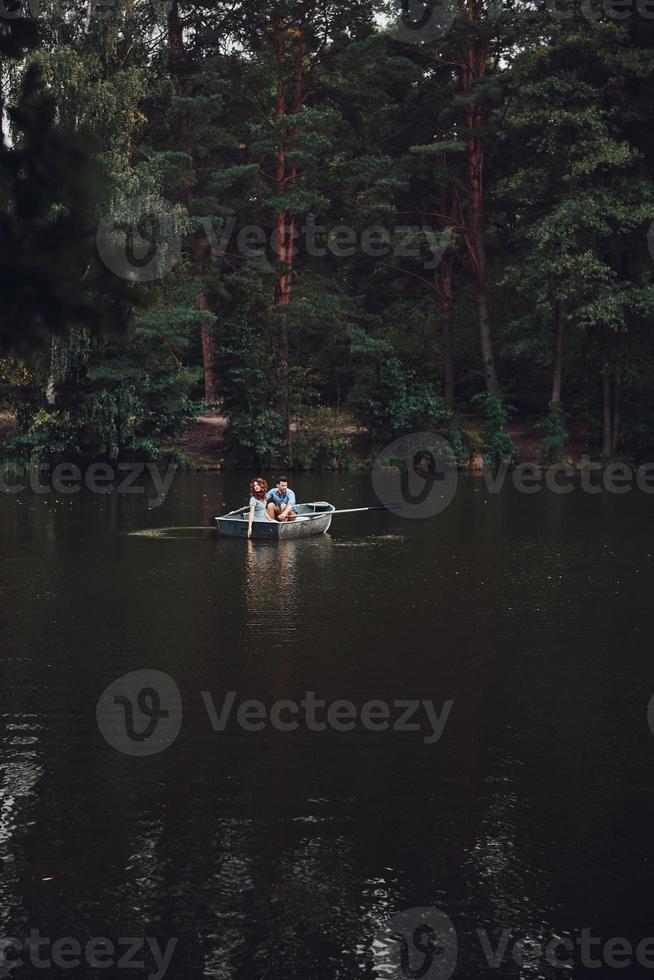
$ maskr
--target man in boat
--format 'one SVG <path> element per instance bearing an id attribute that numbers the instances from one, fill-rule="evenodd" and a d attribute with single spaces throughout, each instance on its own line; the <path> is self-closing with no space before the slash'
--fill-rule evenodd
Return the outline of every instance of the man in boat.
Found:
<path id="1" fill-rule="evenodd" d="M 294 493 L 288 486 L 288 481 L 287 477 L 280 477 L 277 482 L 277 486 L 268 492 L 267 497 L 267 513 L 270 518 L 282 522 L 288 522 L 296 520 L 297 515 L 296 506 L 296 497 Z"/>

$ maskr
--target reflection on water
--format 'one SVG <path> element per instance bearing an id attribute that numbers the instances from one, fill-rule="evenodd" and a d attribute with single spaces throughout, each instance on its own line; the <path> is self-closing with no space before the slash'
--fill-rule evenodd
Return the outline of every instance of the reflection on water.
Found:
<path id="1" fill-rule="evenodd" d="M 213 529 L 202 526 L 196 527 L 174 527 L 150 528 L 135 530 L 128 532 L 129 537 L 139 537 L 168 540 L 177 538 L 184 539 L 193 539 L 200 536 L 197 532 L 201 532 L 203 535 L 216 533 Z"/>
<path id="2" fill-rule="evenodd" d="M 510 487 L 497 497 L 465 479 L 450 509 L 430 521 L 408 521 L 386 514 L 340 516 L 326 536 L 279 543 L 220 540 L 207 522 L 242 501 L 242 475 L 180 475 L 164 507 L 153 513 L 139 498 L 0 499 L 0 614 L 2 618 L 0 802 L 0 909 L 4 929 L 55 936 L 149 936 L 180 939 L 169 978 L 238 980 L 373 980 L 384 928 L 397 910 L 431 907 L 447 913 L 459 932 L 459 978 L 481 980 L 490 976 L 477 931 L 486 929 L 495 949 L 503 928 L 532 946 L 591 927 L 601 936 L 648 937 L 654 914 L 650 883 L 654 740 L 644 719 L 654 684 L 649 594 L 654 586 L 654 549 L 648 552 L 649 498 L 517 497 Z M 269 705 L 312 692 L 329 701 L 455 700 L 441 743 L 426 746 L 418 733 L 212 730 L 199 692 L 210 690 L 219 705 L 228 690 Z M 124 673 L 145 668 L 167 671 L 181 689 L 185 716 L 179 738 L 165 753 L 144 760 L 120 755 L 97 733 L 95 706 L 104 687 Z M 328 499 L 343 507 L 370 503 L 369 477 L 298 475 L 294 488 L 303 499 Z M 535 959 L 519 967 L 509 954 L 491 976 L 550 980 L 562 972 Z"/>
<path id="3" fill-rule="evenodd" d="M 276 543 L 266 542 L 257 543 L 249 539 L 244 546 L 245 578 L 245 592 L 249 626 L 256 628 L 256 624 L 270 621 L 272 609 L 275 621 L 286 621 L 291 629 L 294 619 L 294 612 L 298 599 L 297 593 L 298 585 L 297 581 L 298 545 L 302 545 L 302 541 L 292 541 Z"/>
<path id="4" fill-rule="evenodd" d="M 27 917 L 21 885 L 24 869 L 22 858 L 22 844 L 29 827 L 33 824 L 32 813 L 39 782 L 43 774 L 40 746 L 42 728 L 37 715 L 31 712 L 7 712 L 2 715 L 2 735 L 0 742 L 0 905 L 3 932 L 1 937 L 23 932 Z"/>
<path id="5" fill-rule="evenodd" d="M 335 547 L 364 547 L 368 548 L 373 547 L 382 546 L 387 542 L 401 542 L 407 540 L 404 535 L 396 534 L 374 535 L 376 534 L 362 534 L 355 537 L 344 537 L 339 536 L 333 543 Z"/>

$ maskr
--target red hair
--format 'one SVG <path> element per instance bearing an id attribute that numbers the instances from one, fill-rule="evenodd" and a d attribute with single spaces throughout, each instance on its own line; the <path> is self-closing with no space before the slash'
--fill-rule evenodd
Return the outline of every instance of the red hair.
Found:
<path id="1" fill-rule="evenodd" d="M 259 500 L 264 500 L 266 495 L 268 491 L 268 485 L 266 480 L 262 478 L 257 478 L 251 482 L 250 487 L 250 496 L 252 496 Z M 257 493 L 254 489 L 255 483 L 258 483 L 263 489 Z"/>

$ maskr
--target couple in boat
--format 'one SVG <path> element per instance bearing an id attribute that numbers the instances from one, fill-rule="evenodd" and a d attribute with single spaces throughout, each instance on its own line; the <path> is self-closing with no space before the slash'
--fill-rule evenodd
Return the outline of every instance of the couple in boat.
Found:
<path id="1" fill-rule="evenodd" d="M 253 479 L 250 487 L 248 538 L 252 538 L 252 526 L 254 521 L 263 521 L 290 522 L 296 520 L 297 514 L 295 493 L 288 487 L 288 481 L 286 477 L 279 477 L 276 488 L 269 490 L 267 482 L 262 478 Z"/>

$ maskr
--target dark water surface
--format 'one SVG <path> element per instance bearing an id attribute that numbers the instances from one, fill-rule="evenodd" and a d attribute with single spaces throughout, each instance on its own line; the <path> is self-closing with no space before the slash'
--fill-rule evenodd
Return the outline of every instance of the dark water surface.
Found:
<path id="1" fill-rule="evenodd" d="M 202 529 L 159 533 L 161 527 L 203 527 L 213 515 L 241 504 L 243 476 L 179 475 L 164 507 L 150 510 L 140 496 L 0 496 L 1 749 L 0 766 L 0 903 L 3 937 L 92 937 L 179 939 L 167 977 L 253 980 L 367 980 L 408 976 L 383 963 L 389 941 L 377 935 L 396 911 L 427 907 L 448 914 L 458 933 L 457 977 L 650 976 L 645 966 L 585 969 L 578 954 L 567 969 L 548 966 L 537 947 L 559 937 L 575 942 L 584 928 L 601 938 L 626 937 L 634 944 L 654 934 L 654 739 L 646 719 L 654 685 L 654 498 L 641 495 L 520 496 L 509 486 L 495 497 L 477 480 L 463 478 L 452 506 L 433 519 L 412 521 L 386 514 L 337 517 L 328 536 L 280 545 L 223 540 Z M 310 690 L 327 702 L 414 699 L 455 702 L 440 742 L 424 744 L 430 728 L 419 732 L 325 731 L 213 731 L 202 696 L 208 690 L 219 709 L 227 692 L 271 706 L 282 698 L 300 702 Z M 104 689 L 123 674 L 143 669 L 167 672 L 182 691 L 183 721 L 179 737 L 162 753 L 141 759 L 112 749 L 98 729 L 95 707 Z M 343 507 L 375 502 L 368 476 L 300 476 L 292 482 L 300 499 L 328 499 Z M 155 971 L 149 967 L 15 968 L 10 976 L 141 977 Z M 507 929 L 507 951 L 496 969 L 487 964 L 478 930 L 487 930 L 493 946 Z M 527 940 L 533 955 L 520 967 L 511 954 L 517 940 Z M 433 964 L 422 976 L 445 980 L 449 973 Z"/>

